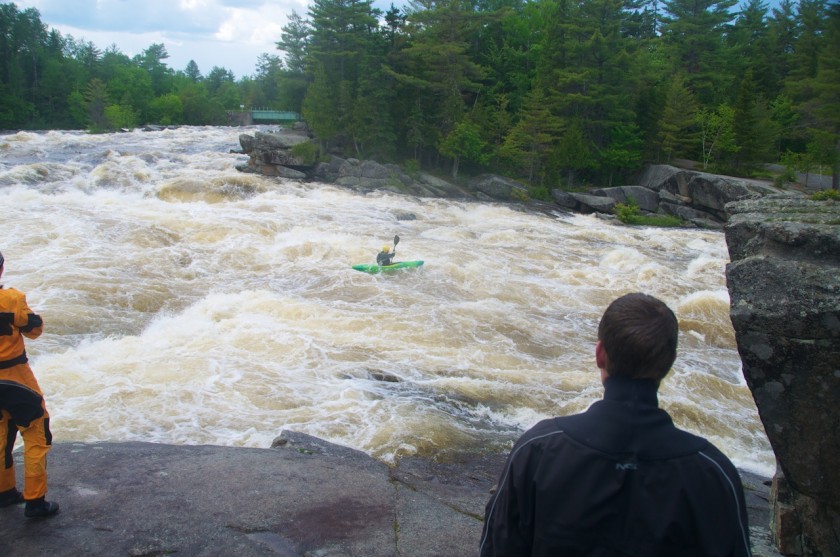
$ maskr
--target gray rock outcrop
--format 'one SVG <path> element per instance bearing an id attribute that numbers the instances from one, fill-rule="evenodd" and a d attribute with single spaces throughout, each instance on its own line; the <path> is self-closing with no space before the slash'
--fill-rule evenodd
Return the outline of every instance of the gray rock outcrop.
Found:
<path id="1" fill-rule="evenodd" d="M 470 180 L 470 189 L 482 193 L 491 199 L 504 200 L 526 200 L 528 197 L 528 190 L 526 186 L 512 179 L 497 175 L 491 174 L 482 174 Z"/>
<path id="2" fill-rule="evenodd" d="M 663 190 L 678 197 L 685 205 L 712 216 L 723 223 L 727 217 L 725 207 L 728 202 L 749 198 L 753 198 L 780 192 L 777 188 L 755 181 L 681 169 L 665 165 L 655 165 L 648 168 L 640 180 L 640 185 L 658 192 Z"/>
<path id="3" fill-rule="evenodd" d="M 293 153 L 293 147 L 312 140 L 304 129 L 282 130 L 274 133 L 257 132 L 254 136 L 243 134 L 239 137 L 241 152 L 249 155 L 248 163 L 237 167 L 239 171 L 302 180 L 314 180 L 330 183 L 364 192 L 384 190 L 426 197 L 440 197 L 457 198 L 470 197 L 466 191 L 454 184 L 425 173 L 410 175 L 396 164 L 382 164 L 372 160 L 347 159 L 337 156 L 331 156 L 328 161 L 309 164 Z"/>
<path id="4" fill-rule="evenodd" d="M 242 134 L 239 139 L 242 152 L 249 155 L 248 163 L 237 168 L 242 171 L 301 180 L 313 180 L 335 184 L 364 192 L 384 190 L 426 197 L 467 198 L 505 202 L 529 202 L 529 190 L 527 186 L 513 179 L 493 174 L 483 174 L 470 179 L 464 187 L 424 172 L 408 173 L 398 165 L 331 156 L 328 161 L 309 165 L 294 153 L 294 146 L 311 140 L 305 129 L 282 129 L 274 133 L 257 132 L 254 136 Z M 726 220 L 725 205 L 732 201 L 759 197 L 780 192 L 777 188 L 763 182 L 715 175 L 663 165 L 654 165 L 647 168 L 637 184 L 595 189 L 585 192 L 570 192 L 558 189 L 550 190 L 555 207 L 588 214 L 614 215 L 617 203 L 635 203 L 643 214 L 658 214 L 675 216 L 692 225 L 707 228 L 722 228 Z M 548 209 L 542 203 L 539 210 Z"/>
<path id="5" fill-rule="evenodd" d="M 779 466 L 773 485 L 773 528 L 775 541 L 782 555 L 840 556 L 840 204 L 833 201 L 811 201 L 803 197 L 774 195 L 726 204 L 729 220 L 724 230 L 731 260 L 725 273 L 730 294 L 730 313 L 746 379 Z"/>
<path id="6" fill-rule="evenodd" d="M 727 218 L 725 207 L 727 203 L 738 200 L 761 197 L 782 192 L 778 188 L 759 181 L 735 178 L 682 169 L 667 165 L 650 165 L 639 179 L 639 184 L 595 189 L 585 193 L 568 192 L 556 189 L 551 192 L 557 204 L 574 211 L 586 213 L 614 213 L 616 203 L 635 203 L 643 214 L 657 214 L 672 215 L 702 228 L 722 228 Z"/>

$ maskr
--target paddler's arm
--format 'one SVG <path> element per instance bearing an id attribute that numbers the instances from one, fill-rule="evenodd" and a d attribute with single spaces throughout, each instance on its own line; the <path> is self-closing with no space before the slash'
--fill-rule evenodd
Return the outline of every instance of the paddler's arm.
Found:
<path id="1" fill-rule="evenodd" d="M 30 309 L 26 301 L 25 295 L 21 293 L 17 301 L 17 307 L 15 311 L 14 324 L 23 335 L 29 339 L 34 339 L 40 336 L 43 331 L 43 321 L 41 317 Z"/>

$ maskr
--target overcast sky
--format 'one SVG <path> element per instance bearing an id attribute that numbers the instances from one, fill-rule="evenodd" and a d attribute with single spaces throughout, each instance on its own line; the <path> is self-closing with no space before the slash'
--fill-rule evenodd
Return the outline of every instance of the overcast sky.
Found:
<path id="1" fill-rule="evenodd" d="M 155 43 L 163 43 L 170 57 L 163 61 L 173 70 L 184 70 L 189 60 L 194 60 L 203 75 L 207 75 L 214 65 L 231 70 L 237 79 L 254 74 L 258 56 L 263 52 L 283 56 L 275 47 L 288 16 L 293 10 L 304 17 L 307 12 L 307 0 L 13 0 L 20 10 L 33 7 L 39 11 L 42 23 L 59 31 L 64 36 L 71 35 L 76 39 L 90 41 L 103 51 L 114 43 L 123 54 L 133 57 Z"/>

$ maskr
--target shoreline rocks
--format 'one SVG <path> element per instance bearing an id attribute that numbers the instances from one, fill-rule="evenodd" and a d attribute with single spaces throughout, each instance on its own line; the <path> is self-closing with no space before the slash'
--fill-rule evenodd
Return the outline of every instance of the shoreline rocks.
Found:
<path id="1" fill-rule="evenodd" d="M 730 312 L 745 377 L 778 462 L 772 493 L 774 541 L 784 555 L 840 556 L 840 406 L 840 227 L 840 205 L 835 201 L 813 201 L 800 197 L 774 195 L 727 204 L 729 221 L 724 230 L 731 261 L 725 272 L 730 296 Z"/>
<path id="2" fill-rule="evenodd" d="M 328 162 L 307 165 L 303 159 L 292 154 L 296 145 L 313 141 L 303 126 L 294 129 L 281 129 L 274 133 L 257 132 L 253 135 L 241 134 L 239 138 L 242 153 L 249 155 L 248 163 L 237 167 L 239 171 L 302 180 L 311 180 L 335 184 L 362 192 L 382 190 L 424 197 L 458 198 L 511 203 L 531 203 L 527 186 L 513 179 L 486 173 L 457 184 L 424 172 L 409 173 L 396 164 L 381 164 L 372 160 L 347 159 L 332 155 Z M 707 228 L 722 229 L 726 221 L 725 205 L 732 201 L 780 193 L 779 189 L 765 182 L 716 175 L 664 165 L 652 165 L 642 173 L 638 184 L 596 189 L 585 192 L 572 192 L 556 189 L 550 191 L 554 209 L 590 214 L 614 215 L 616 204 L 635 202 L 643 214 L 659 214 L 679 217 L 689 225 Z M 543 208 L 547 203 L 538 203 Z"/>

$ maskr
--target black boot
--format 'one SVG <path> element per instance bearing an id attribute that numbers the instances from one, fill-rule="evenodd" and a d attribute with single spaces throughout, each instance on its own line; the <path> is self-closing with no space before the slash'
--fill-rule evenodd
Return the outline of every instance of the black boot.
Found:
<path id="1" fill-rule="evenodd" d="M 54 502 L 47 502 L 43 497 L 38 499 L 27 501 L 24 513 L 25 517 L 30 518 L 48 517 L 56 514 L 59 510 L 59 505 Z"/>
<path id="2" fill-rule="evenodd" d="M 19 504 L 24 502 L 23 495 L 15 488 L 11 489 L 0 493 L 0 508 L 6 507 Z"/>

